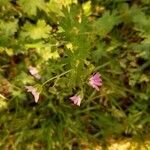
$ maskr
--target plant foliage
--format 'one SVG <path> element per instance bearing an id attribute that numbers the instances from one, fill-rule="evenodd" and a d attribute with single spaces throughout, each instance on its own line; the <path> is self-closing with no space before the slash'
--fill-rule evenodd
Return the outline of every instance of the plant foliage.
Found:
<path id="1" fill-rule="evenodd" d="M 113 137 L 120 137 L 127 136 L 143 138 L 145 133 L 150 133 L 150 47 L 150 18 L 149 16 L 150 4 L 148 0 L 139 0 L 135 1 L 123 0 L 95 0 L 84 2 L 85 1 L 67 0 L 0 0 L 0 114 L 0 149 L 60 149 L 83 149 L 86 143 L 97 144 L 99 140 L 104 141 L 108 138 Z M 88 85 L 90 76 L 96 72 L 100 72 L 103 84 L 99 91 L 96 91 Z M 82 99 L 80 107 L 73 105 L 69 98 L 76 94 L 81 95 Z M 34 102 L 34 97 L 38 92 L 40 96 L 37 103 Z M 34 90 L 27 90 L 29 86 L 34 88 Z"/>

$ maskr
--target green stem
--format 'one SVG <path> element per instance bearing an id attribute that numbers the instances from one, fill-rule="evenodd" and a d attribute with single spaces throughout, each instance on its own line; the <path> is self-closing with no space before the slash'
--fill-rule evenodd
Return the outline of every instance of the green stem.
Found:
<path id="1" fill-rule="evenodd" d="M 59 75 L 53 77 L 44 82 L 42 85 L 43 86 L 52 80 L 60 77 L 70 72 L 72 70 L 67 70 L 69 71 L 64 72 Z"/>
<path id="2" fill-rule="evenodd" d="M 104 64 L 99 66 L 94 69 L 95 71 L 99 70 L 99 69 L 104 67 L 110 64 L 112 62 L 110 61 L 108 62 L 107 62 Z"/>

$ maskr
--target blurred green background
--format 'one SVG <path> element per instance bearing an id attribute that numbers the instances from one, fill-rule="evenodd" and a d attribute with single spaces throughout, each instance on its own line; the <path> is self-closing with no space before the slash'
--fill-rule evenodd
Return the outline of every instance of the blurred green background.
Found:
<path id="1" fill-rule="evenodd" d="M 101 145 L 105 150 L 112 140 L 120 140 L 125 138 L 137 141 L 140 145 L 144 144 L 144 149 L 149 149 L 144 143 L 145 139 L 149 139 L 150 127 L 150 10 L 150 0 L 62 0 L 0 0 L 0 149 L 5 150 L 65 150 L 102 149 L 96 145 Z M 99 91 L 95 91 L 88 84 L 89 77 L 96 72 L 100 72 L 103 84 Z M 81 107 L 79 107 L 72 104 L 68 98 L 77 93 L 82 95 Z M 31 86 L 36 89 L 40 95 L 38 103 L 35 103 L 32 93 L 27 91 L 26 86 Z M 40 77 L 38 80 L 30 71 L 30 66 L 34 66 Z M 141 149 L 138 144 L 135 148 Z M 115 146 L 111 149 L 115 150 Z"/>

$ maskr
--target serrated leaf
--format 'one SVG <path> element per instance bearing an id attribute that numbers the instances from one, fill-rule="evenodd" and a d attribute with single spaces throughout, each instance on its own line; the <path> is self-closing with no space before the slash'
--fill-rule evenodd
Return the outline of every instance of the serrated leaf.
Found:
<path id="1" fill-rule="evenodd" d="M 45 8 L 45 4 L 47 4 L 43 1 L 45 0 L 20 0 L 19 3 L 19 4 L 21 7 L 23 11 L 24 12 L 28 14 L 29 15 L 36 15 L 37 11 L 37 9 L 44 9 Z"/>
<path id="2" fill-rule="evenodd" d="M 50 44 L 45 45 L 47 44 L 43 45 L 39 48 L 37 50 L 38 54 L 42 57 L 44 61 L 47 61 L 49 59 L 55 59 L 59 58 L 59 55 L 57 51 L 53 51 L 52 53 L 52 48 Z"/>
<path id="3" fill-rule="evenodd" d="M 6 21 L 0 20 L 0 34 L 6 36 L 11 36 L 15 34 L 16 31 L 17 33 L 18 24 L 18 20 L 11 21 L 7 22 Z"/>
<path id="4" fill-rule="evenodd" d="M 26 48 L 28 49 L 31 48 L 35 48 L 37 53 L 41 56 L 39 57 L 42 57 L 44 61 L 47 61 L 49 59 L 55 59 L 59 58 L 59 55 L 57 51 L 55 50 L 56 51 L 52 51 L 52 47 L 51 44 L 45 44 L 38 42 L 40 43 L 26 44 Z"/>
<path id="5" fill-rule="evenodd" d="M 47 12 L 50 12 L 51 14 L 51 12 L 56 14 L 60 16 L 63 16 L 63 13 L 61 12 L 62 6 L 61 2 L 53 0 L 50 1 L 50 2 L 46 4 L 47 6 L 47 10 L 48 8 Z"/>
<path id="6" fill-rule="evenodd" d="M 50 30 L 51 32 L 51 27 L 49 25 L 48 26 L 44 20 L 38 20 L 37 24 L 35 25 L 32 24 L 28 22 L 24 25 L 23 30 L 23 32 L 21 34 L 22 37 L 27 38 L 25 37 L 29 37 L 34 40 L 35 40 L 43 38 L 48 38 L 49 36 Z"/>

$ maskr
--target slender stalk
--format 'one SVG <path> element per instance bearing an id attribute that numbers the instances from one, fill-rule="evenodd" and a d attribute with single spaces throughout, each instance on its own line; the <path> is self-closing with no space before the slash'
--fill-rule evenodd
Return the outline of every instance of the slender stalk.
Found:
<path id="1" fill-rule="evenodd" d="M 110 61 L 108 62 L 107 62 L 104 64 L 99 66 L 94 69 L 95 71 L 99 70 L 99 69 L 104 67 L 110 64 L 112 62 Z"/>
<path id="2" fill-rule="evenodd" d="M 67 70 L 69 71 L 64 72 L 59 75 L 53 77 L 44 82 L 42 85 L 43 86 L 49 82 L 64 75 L 70 72 L 72 70 Z"/>

